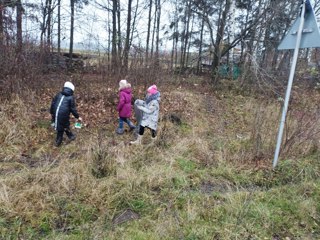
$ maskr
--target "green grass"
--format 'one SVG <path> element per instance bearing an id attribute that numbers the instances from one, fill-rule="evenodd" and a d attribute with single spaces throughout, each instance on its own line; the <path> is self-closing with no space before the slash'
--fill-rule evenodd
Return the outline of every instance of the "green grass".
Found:
<path id="1" fill-rule="evenodd" d="M 320 218 L 319 214 L 320 206 L 320 182 L 314 174 L 314 170 L 305 169 L 306 173 L 313 174 L 298 176 L 302 173 L 295 168 L 301 165 L 292 166 L 291 171 L 283 171 L 282 166 L 265 181 L 266 173 L 261 171 L 254 172 L 244 171 L 239 171 L 231 165 L 220 165 L 216 168 L 207 169 L 211 173 L 197 172 L 193 164 L 180 160 L 177 167 L 182 168 L 175 178 L 163 180 L 171 183 L 164 183 L 158 190 L 150 189 L 141 182 L 136 182 L 128 188 L 127 183 L 113 181 L 114 188 L 105 193 L 98 193 L 110 195 L 100 199 L 100 207 L 108 207 L 103 211 L 99 210 L 92 204 L 84 204 L 87 199 L 82 199 L 83 203 L 72 200 L 59 200 L 51 211 L 42 213 L 32 222 L 33 227 L 28 227 L 29 223 L 18 217 L 11 220 L 6 220 L 6 216 L 2 216 L 0 225 L 1 231 L 6 239 L 12 239 L 18 236 L 40 238 L 46 236 L 46 239 L 81 239 L 92 238 L 102 230 L 102 236 L 108 239 L 156 239 L 160 236 L 164 239 L 210 239 L 214 236 L 221 239 L 248 238 L 269 239 L 273 237 L 286 238 L 309 238 L 317 239 L 320 235 L 319 228 Z M 138 213 L 142 218 L 111 227 L 112 207 L 116 213 L 128 208 Z M 199 182 L 210 181 L 213 187 L 211 191 L 203 192 L 200 186 L 192 182 L 197 175 Z M 316 157 L 308 160 L 312 169 L 318 162 Z M 63 234 L 58 231 L 63 226 L 67 233 Z M 81 198 L 81 193 L 77 194 L 72 198 Z M 101 218 L 105 218 L 105 223 L 101 224 Z M 224 187 L 218 187 L 222 182 Z M 261 182 L 266 184 L 261 186 Z M 290 179 L 299 179 L 294 181 Z"/>
<path id="2" fill-rule="evenodd" d="M 176 112 L 175 106 L 186 107 L 185 111 L 181 111 L 182 125 L 161 121 L 158 139 L 155 144 L 149 144 L 150 134 L 146 133 L 144 137 L 145 143 L 141 146 L 131 146 L 127 143 L 134 137 L 129 133 L 119 136 L 114 133 L 115 126 L 105 123 L 103 132 L 95 126 L 78 130 L 76 141 L 67 144 L 66 140 L 60 148 L 53 148 L 54 132 L 48 125 L 49 119 L 41 119 L 24 114 L 31 107 L 19 99 L 5 104 L 6 114 L 0 115 L 0 139 L 5 147 L 0 149 L 0 156 L 4 159 L 0 163 L 0 239 L 138 239 L 287 239 L 320 239 L 320 156 L 318 150 L 298 155 L 283 155 L 276 169 L 271 169 L 272 159 L 268 157 L 273 143 L 270 125 L 267 120 L 262 120 L 248 109 L 260 109 L 261 103 L 254 99 L 235 96 L 235 102 L 228 95 L 226 101 L 220 101 L 213 96 L 203 96 L 195 90 L 185 90 L 183 102 L 179 91 L 172 89 L 161 104 L 170 107 L 169 111 Z M 128 209 L 138 214 L 139 219 L 129 219 L 117 225 L 113 220 Z M 207 112 L 202 103 L 210 97 L 214 106 L 215 112 Z M 19 108 L 16 124 L 12 119 L 13 108 Z M 307 146 L 298 143 L 293 152 L 296 153 Z M 258 134 L 262 136 L 261 146 L 255 146 Z M 253 127 L 254 122 L 261 123 L 260 128 Z M 257 152 L 265 157 L 256 160 Z M 265 107 L 263 111 L 271 111 L 272 107 Z M 245 108 L 239 110 L 239 103 Z M 169 105 L 168 100 L 176 104 Z M 14 125 L 9 129 L 8 124 Z"/>

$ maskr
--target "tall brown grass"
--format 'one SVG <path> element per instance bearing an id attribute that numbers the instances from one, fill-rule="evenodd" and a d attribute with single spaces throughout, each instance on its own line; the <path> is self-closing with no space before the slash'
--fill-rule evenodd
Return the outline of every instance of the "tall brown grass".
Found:
<path id="1" fill-rule="evenodd" d="M 226 202 L 239 210 L 227 210 L 237 219 L 245 215 L 252 195 L 244 191 L 236 194 L 230 193 L 234 188 L 228 180 L 234 172 L 231 168 L 221 173 L 225 178 L 214 181 L 220 177 L 213 173 L 226 165 L 254 169 L 257 163 L 270 166 L 278 123 L 280 104 L 275 100 L 260 99 L 238 95 L 228 95 L 220 96 L 212 93 L 212 88 L 203 89 L 201 85 L 194 85 L 193 89 L 180 87 L 162 86 L 161 115 L 157 141 L 151 145 L 150 133 L 146 130 L 143 146 L 132 146 L 128 143 L 134 136 L 127 132 L 121 136 L 115 135 L 116 121 L 111 120 L 103 125 L 87 127 L 77 131 L 77 139 L 73 142 L 64 141 L 62 148 L 53 148 L 54 131 L 48 126 L 50 118 L 34 113 L 44 104 L 38 102 L 39 95 L 28 93 L 29 98 L 23 99 L 19 96 L 15 96 L 1 105 L 0 120 L 0 174 L 0 216 L 11 226 L 19 219 L 20 237 L 28 237 L 32 228 L 35 236 L 53 234 L 52 239 L 57 239 L 65 233 L 75 231 L 86 232 L 92 237 L 116 239 L 128 237 L 131 231 L 123 233 L 120 227 L 112 226 L 112 219 L 126 209 L 131 209 L 142 216 L 145 228 L 152 229 L 152 233 L 148 232 L 150 240 L 169 236 L 173 238 L 186 236 L 187 227 L 199 219 L 217 219 L 214 215 L 222 217 L 225 210 L 219 211 L 219 207 Z M 318 116 L 316 111 L 308 101 L 300 105 L 299 114 L 290 111 L 287 127 L 287 134 L 284 143 L 282 158 L 301 158 L 313 151 L 313 144 L 318 137 Z M 222 189 L 228 193 L 223 197 L 218 197 L 191 195 L 205 185 L 209 188 Z M 173 122 L 165 116 L 172 113 L 179 115 L 181 123 Z M 7 232 L 14 236 L 15 228 L 6 227 Z M 203 226 L 201 234 L 212 231 Z M 226 232 L 220 231 L 223 236 L 235 236 Z M 210 205 L 217 206 L 211 211 L 207 211 Z M 186 228 L 180 231 L 182 225 Z"/>

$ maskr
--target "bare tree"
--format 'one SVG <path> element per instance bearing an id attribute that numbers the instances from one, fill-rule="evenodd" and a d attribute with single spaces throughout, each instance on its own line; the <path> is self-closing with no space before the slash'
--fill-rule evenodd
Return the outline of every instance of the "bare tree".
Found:
<path id="1" fill-rule="evenodd" d="M 112 0 L 112 68 L 113 70 L 117 68 L 118 61 L 117 46 L 117 19 L 118 5 L 117 0 Z"/>
<path id="2" fill-rule="evenodd" d="M 120 65 L 122 61 L 122 43 L 121 26 L 121 16 L 120 5 L 120 1 L 117 1 L 117 32 L 117 39 L 118 57 L 117 55 L 118 60 L 118 64 Z M 118 67 L 119 69 L 119 66 Z"/>
<path id="3" fill-rule="evenodd" d="M 89 0 L 70 0 L 70 8 L 71 12 L 70 17 L 70 35 L 69 52 L 69 67 L 71 67 L 72 69 L 73 64 L 73 60 L 72 58 L 73 54 L 74 36 L 74 25 L 75 9 L 75 5 L 77 2 L 80 8 L 82 5 L 83 4 L 87 5 L 89 2 Z"/>
<path id="4" fill-rule="evenodd" d="M 200 35 L 199 48 L 198 53 L 197 70 L 197 74 L 200 74 L 202 65 L 202 56 L 203 46 L 203 42 L 204 26 L 204 18 L 202 18 L 200 29 Z"/>
<path id="5" fill-rule="evenodd" d="M 146 60 L 146 64 L 148 64 L 149 56 L 149 49 L 150 37 L 151 29 L 152 15 L 152 11 L 153 1 L 151 0 L 149 0 L 149 4 L 148 21 L 147 33 L 146 46 L 146 57 L 145 55 Z"/>
<path id="6" fill-rule="evenodd" d="M 181 36 L 181 52 L 180 65 L 181 69 L 185 69 L 183 68 L 187 67 L 186 57 L 188 49 L 187 45 L 188 46 L 190 35 L 189 30 L 190 32 L 190 28 L 191 10 L 191 1 L 187 1 L 185 2 L 184 11 L 183 24 L 184 28 L 182 33 Z"/>
<path id="7" fill-rule="evenodd" d="M 160 36 L 160 26 L 161 10 L 161 2 L 162 1 L 158 0 L 156 2 L 156 10 L 157 14 L 156 19 L 156 43 L 155 60 L 156 66 L 160 65 L 159 64 L 159 52 Z"/>
<path id="8" fill-rule="evenodd" d="M 52 0 L 46 0 L 46 3 L 48 10 L 47 27 L 47 46 L 50 47 L 51 45 L 51 30 L 52 32 L 51 28 L 52 14 L 53 9 L 52 4 Z"/>
<path id="9" fill-rule="evenodd" d="M 224 3 L 225 1 L 224 5 L 222 4 L 221 3 L 221 7 L 219 10 L 219 17 L 217 25 L 218 27 L 216 35 L 216 37 L 214 45 L 214 55 L 212 63 L 212 71 L 214 75 L 216 75 L 218 66 L 219 66 L 220 61 L 221 57 L 221 46 L 224 34 L 226 23 L 227 17 L 230 10 L 231 4 L 231 0 L 225 0 Z"/>
<path id="10" fill-rule="evenodd" d="M 20 60 L 20 57 L 22 53 L 22 46 L 23 42 L 22 33 L 22 19 L 23 9 L 22 5 L 21 0 L 17 0 L 16 3 L 16 7 L 17 13 L 16 17 L 17 33 L 17 37 L 16 52 L 18 56 L 18 60 Z"/>
<path id="11" fill-rule="evenodd" d="M 3 48 L 4 40 L 4 14 L 3 16 L 4 8 L 4 1 L 2 0 L 0 0 L 0 52 Z"/>
<path id="12" fill-rule="evenodd" d="M 124 51 L 124 57 L 123 66 L 125 73 L 127 73 L 128 67 L 128 57 L 130 48 L 130 44 L 131 28 L 131 18 L 132 4 L 132 0 L 128 0 L 128 4 L 127 21 L 127 26 L 126 35 Z"/>
<path id="13" fill-rule="evenodd" d="M 73 52 L 74 36 L 73 38 L 74 32 L 74 22 L 75 6 L 75 1 L 77 0 L 70 0 L 71 17 L 70 34 L 69 51 L 69 57 L 70 61 L 69 63 L 70 65 L 68 66 L 72 67 L 72 58 Z"/>
<path id="14" fill-rule="evenodd" d="M 120 6 L 121 2 L 117 0 L 96 0 L 94 5 L 106 10 L 108 15 L 107 19 L 108 29 L 108 56 L 115 74 L 118 70 L 129 71 L 130 53 L 140 57 L 142 62 L 146 65 L 160 65 L 161 47 L 162 40 L 161 35 L 162 28 L 161 23 L 163 4 L 173 4 L 170 13 L 171 23 L 165 34 L 172 42 L 171 57 L 171 68 L 180 65 L 181 69 L 187 67 L 190 62 L 196 63 L 196 71 L 200 73 L 204 59 L 211 61 L 211 72 L 214 80 L 219 81 L 218 70 L 223 62 L 231 66 L 233 62 L 233 49 L 241 47 L 240 61 L 247 67 L 251 67 L 251 58 L 257 58 L 254 62 L 271 70 L 282 67 L 280 63 L 287 63 L 290 54 L 276 51 L 276 46 L 287 31 L 299 7 L 298 3 L 288 0 L 277 2 L 273 0 L 259 0 L 255 2 L 247 0 L 167 0 L 163 1 L 159 0 L 128 0 L 124 6 Z M 23 9 L 20 1 L 0 0 L 0 46 L 7 38 L 16 43 L 11 45 L 18 52 L 22 52 L 22 17 Z M 52 46 L 54 20 L 58 18 L 58 30 L 57 43 L 59 53 L 61 46 L 61 0 L 42 0 L 43 6 L 37 3 L 38 9 L 42 9 L 41 15 L 35 20 L 41 23 L 41 42 L 47 46 Z M 88 0 L 70 0 L 70 33 L 69 54 L 71 62 L 74 48 L 75 15 L 79 6 L 89 2 Z M 9 3 L 18 10 L 16 19 L 12 21 L 15 25 L 11 30 L 5 26 L 7 14 L 3 14 Z M 235 18 L 231 16 L 235 14 L 231 11 L 233 4 L 238 10 Z M 143 25 L 139 22 L 142 16 L 148 16 Z M 55 3 L 57 3 L 58 12 L 52 12 L 55 8 Z M 190 52 L 196 47 L 195 53 Z M 25 3 L 24 8 L 30 7 Z M 145 34 L 146 38 L 139 38 Z M 5 36 L 10 33 L 12 37 Z M 137 66 L 133 63 L 131 67 Z"/>
<path id="15" fill-rule="evenodd" d="M 58 0 L 58 4 L 57 2 L 58 8 L 58 17 L 57 15 L 58 21 L 58 28 L 57 39 L 58 37 L 57 41 L 58 41 L 57 47 L 58 53 L 57 63 L 58 65 L 60 60 L 61 46 L 61 0 Z"/>
<path id="16" fill-rule="evenodd" d="M 40 39 L 41 45 L 43 48 L 45 52 L 50 51 L 51 42 L 51 38 L 52 28 L 51 29 L 52 21 L 52 15 L 53 11 L 52 0 L 45 0 L 45 3 L 41 2 L 41 9 L 42 15 L 41 30 Z"/>

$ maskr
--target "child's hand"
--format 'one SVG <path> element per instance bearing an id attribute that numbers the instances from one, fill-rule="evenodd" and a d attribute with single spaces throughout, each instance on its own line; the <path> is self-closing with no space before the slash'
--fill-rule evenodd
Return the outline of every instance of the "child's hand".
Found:
<path id="1" fill-rule="evenodd" d="M 77 120 L 80 122 L 82 122 L 82 118 L 80 116 Z"/>

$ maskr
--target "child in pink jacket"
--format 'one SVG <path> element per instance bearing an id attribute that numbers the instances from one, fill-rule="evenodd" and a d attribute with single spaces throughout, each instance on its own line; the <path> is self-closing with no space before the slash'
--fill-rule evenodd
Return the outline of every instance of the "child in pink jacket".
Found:
<path id="1" fill-rule="evenodd" d="M 131 84 L 126 81 L 128 80 L 121 80 L 119 83 L 119 102 L 117 106 L 117 109 L 119 113 L 119 125 L 116 131 L 119 135 L 124 133 L 124 122 L 127 123 L 131 131 L 135 129 L 135 125 L 128 119 L 131 117 L 132 108 L 131 104 L 132 94 Z"/>

